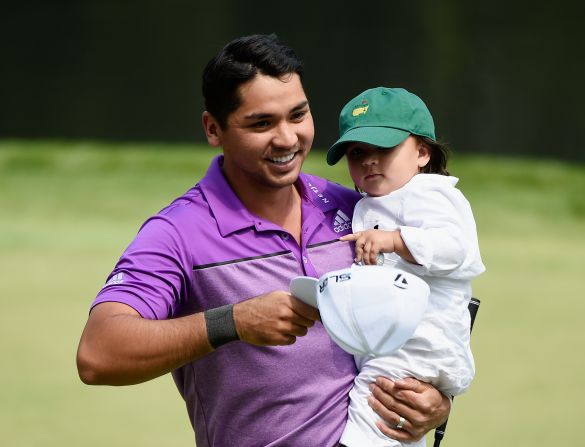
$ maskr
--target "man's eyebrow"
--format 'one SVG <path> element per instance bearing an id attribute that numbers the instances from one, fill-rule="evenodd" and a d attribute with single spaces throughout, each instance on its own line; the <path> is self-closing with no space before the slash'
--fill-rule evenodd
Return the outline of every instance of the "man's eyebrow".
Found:
<path id="1" fill-rule="evenodd" d="M 272 114 L 268 113 L 251 113 L 253 114 L 246 115 L 245 114 L 244 119 L 251 120 L 260 120 L 269 118 L 273 116 Z"/>
<path id="2" fill-rule="evenodd" d="M 309 101 L 305 100 L 301 102 L 292 109 L 292 111 L 297 111 L 304 108 L 308 106 L 308 102 Z"/>
<path id="3" fill-rule="evenodd" d="M 244 119 L 249 120 L 259 120 L 271 118 L 274 114 L 259 112 L 261 113 L 253 113 L 244 116 Z M 291 110 L 291 112 L 295 112 L 304 108 L 308 106 L 308 102 L 309 101 L 305 100 L 294 106 Z"/>

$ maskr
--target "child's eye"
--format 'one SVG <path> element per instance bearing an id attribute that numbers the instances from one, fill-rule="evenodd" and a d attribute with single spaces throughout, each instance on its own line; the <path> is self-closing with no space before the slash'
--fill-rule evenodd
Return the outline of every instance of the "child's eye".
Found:
<path id="1" fill-rule="evenodd" d="M 350 150 L 349 148 L 347 155 L 349 158 L 356 159 L 362 156 L 363 152 L 363 150 L 359 148 L 351 148 Z"/>

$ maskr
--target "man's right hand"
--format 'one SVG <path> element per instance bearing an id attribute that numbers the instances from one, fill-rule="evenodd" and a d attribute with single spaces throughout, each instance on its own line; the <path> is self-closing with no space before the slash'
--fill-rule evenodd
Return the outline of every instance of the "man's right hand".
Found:
<path id="1" fill-rule="evenodd" d="M 297 337 L 306 335 L 309 329 L 319 317 L 318 310 L 293 297 L 290 293 L 283 291 L 273 291 L 235 304 L 233 308 L 233 314 L 237 332 L 241 340 L 254 345 L 264 346 L 277 345 L 289 345 L 294 343 Z"/>

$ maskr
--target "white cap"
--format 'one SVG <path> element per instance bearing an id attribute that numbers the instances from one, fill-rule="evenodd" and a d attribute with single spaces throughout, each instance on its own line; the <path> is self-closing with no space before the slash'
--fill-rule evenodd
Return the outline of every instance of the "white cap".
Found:
<path id="1" fill-rule="evenodd" d="M 402 346 L 412 335 L 422 319 L 427 306 L 430 290 L 426 282 L 413 274 L 387 266 L 365 266 L 353 265 L 352 267 L 327 273 L 318 279 L 304 276 L 291 279 L 290 290 L 292 295 L 319 309 L 322 322 L 332 339 L 342 348 L 351 354 L 363 356 L 376 355 L 388 355 Z"/>

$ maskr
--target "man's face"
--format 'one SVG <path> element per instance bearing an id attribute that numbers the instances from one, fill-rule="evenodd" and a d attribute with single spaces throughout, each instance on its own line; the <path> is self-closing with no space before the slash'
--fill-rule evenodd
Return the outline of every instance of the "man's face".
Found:
<path id="1" fill-rule="evenodd" d="M 281 79 L 259 74 L 250 81 L 240 86 L 239 90 L 241 106 L 228 116 L 226 129 L 216 128 L 217 144 L 223 148 L 224 158 L 224 172 L 235 191 L 259 191 L 272 188 L 280 188 L 291 185 L 296 181 L 313 142 L 314 132 L 313 122 L 306 96 L 298 74 L 291 74 Z"/>

